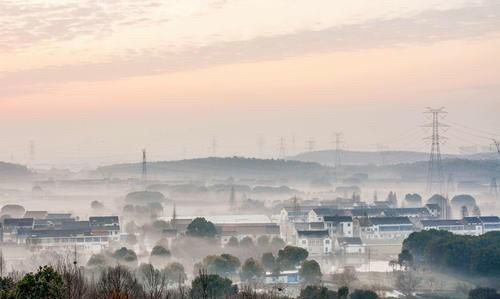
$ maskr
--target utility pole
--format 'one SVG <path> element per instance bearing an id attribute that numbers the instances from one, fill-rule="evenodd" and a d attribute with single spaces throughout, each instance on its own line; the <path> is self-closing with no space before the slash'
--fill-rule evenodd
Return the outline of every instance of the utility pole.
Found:
<path id="1" fill-rule="evenodd" d="M 213 157 L 216 157 L 217 153 L 217 140 L 215 136 L 213 136 L 211 142 L 211 152 Z"/>
<path id="2" fill-rule="evenodd" d="M 146 151 L 145 147 L 142 151 L 142 182 L 145 183 L 146 183 L 147 179 L 147 162 Z"/>
<path id="3" fill-rule="evenodd" d="M 173 203 L 173 207 L 171 223 L 172 228 L 175 229 L 176 227 L 177 214 L 176 211 L 176 205 L 174 201 Z"/>
<path id="4" fill-rule="evenodd" d="M 427 190 L 429 193 L 436 192 L 442 195 L 443 191 L 444 176 L 443 172 L 441 156 L 441 151 L 440 147 L 442 141 L 447 138 L 440 134 L 440 128 L 449 126 L 440 122 L 441 116 L 447 113 L 444 109 L 444 107 L 438 108 L 436 109 L 427 107 L 424 113 L 426 114 L 430 114 L 432 118 L 432 123 L 423 126 L 432 128 L 432 135 L 424 139 L 431 139 L 431 148 L 429 158 L 428 167 L 427 186 Z"/>
<path id="5" fill-rule="evenodd" d="M 284 159 L 285 159 L 286 155 L 286 150 L 285 139 L 284 137 L 280 137 L 279 142 L 279 158 Z"/>
<path id="6" fill-rule="evenodd" d="M 307 148 L 308 152 L 313 152 L 315 149 L 315 141 L 313 137 L 311 137 L 307 142 Z"/>
<path id="7" fill-rule="evenodd" d="M 35 144 L 34 140 L 30 140 L 29 143 L 29 155 L 30 163 L 33 164 L 35 160 L 36 157 Z"/>
<path id="8" fill-rule="evenodd" d="M 236 194 L 235 196 L 235 190 L 234 186 L 231 186 L 230 193 L 230 197 L 229 199 L 231 207 L 233 207 L 235 204 L 236 199 L 235 201 Z"/>
<path id="9" fill-rule="evenodd" d="M 258 154 L 260 158 L 263 158 L 264 154 L 264 152 L 265 140 L 263 136 L 259 136 L 258 141 L 257 141 L 259 153 Z"/>

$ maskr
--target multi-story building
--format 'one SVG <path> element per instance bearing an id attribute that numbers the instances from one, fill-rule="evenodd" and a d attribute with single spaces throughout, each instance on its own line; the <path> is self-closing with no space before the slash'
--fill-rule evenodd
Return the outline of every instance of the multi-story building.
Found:
<path id="1" fill-rule="evenodd" d="M 295 246 L 297 246 L 306 249 L 309 253 L 310 256 L 323 256 L 331 254 L 333 248 L 333 244 L 332 239 L 329 235 L 328 230 L 311 230 L 297 231 L 297 240 Z"/>
<path id="2" fill-rule="evenodd" d="M 354 233 L 353 224 L 353 220 L 352 216 L 324 216 L 324 221 L 327 228 L 331 237 L 335 236 L 338 237 L 353 237 L 353 231 Z"/>

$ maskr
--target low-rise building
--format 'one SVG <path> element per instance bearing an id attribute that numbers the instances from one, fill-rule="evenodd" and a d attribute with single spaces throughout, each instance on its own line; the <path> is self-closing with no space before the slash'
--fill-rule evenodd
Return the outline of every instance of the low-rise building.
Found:
<path id="1" fill-rule="evenodd" d="M 264 283 L 270 285 L 278 284 L 289 285 L 295 285 L 300 283 L 300 275 L 298 270 L 289 270 L 287 271 L 280 271 L 279 273 L 267 272 L 266 271 Z"/>
<path id="2" fill-rule="evenodd" d="M 341 237 L 336 239 L 336 249 L 342 254 L 354 255 L 361 254 L 365 254 L 366 250 L 366 246 L 362 241 L 360 237 Z"/>
<path id="3" fill-rule="evenodd" d="M 408 217 L 373 217 L 368 219 L 361 227 L 361 237 L 365 239 L 370 239 L 374 240 L 379 239 L 399 239 L 406 238 L 410 234 L 415 231 L 415 227 Z"/>
<path id="4" fill-rule="evenodd" d="M 334 215 L 336 216 L 324 216 L 324 222 L 328 230 L 331 237 L 335 236 L 338 237 L 353 237 L 353 231 L 354 233 L 353 224 L 353 220 L 352 216 L 340 216 Z"/>
<path id="5" fill-rule="evenodd" d="M 297 240 L 295 246 L 297 246 L 306 249 L 309 253 L 310 256 L 321 256 L 330 255 L 333 248 L 333 244 L 332 239 L 329 235 L 328 230 L 311 230 L 297 231 Z"/>

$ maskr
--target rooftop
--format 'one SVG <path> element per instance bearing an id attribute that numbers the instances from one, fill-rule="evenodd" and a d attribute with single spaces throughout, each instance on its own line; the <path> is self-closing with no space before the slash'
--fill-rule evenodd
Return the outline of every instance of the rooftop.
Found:
<path id="1" fill-rule="evenodd" d="M 298 236 L 307 237 L 320 238 L 329 237 L 328 230 L 305 230 L 303 231 L 297 231 Z"/>
<path id="2" fill-rule="evenodd" d="M 373 217 L 369 219 L 372 225 L 397 225 L 406 224 L 410 225 L 412 224 L 408 217 Z"/>

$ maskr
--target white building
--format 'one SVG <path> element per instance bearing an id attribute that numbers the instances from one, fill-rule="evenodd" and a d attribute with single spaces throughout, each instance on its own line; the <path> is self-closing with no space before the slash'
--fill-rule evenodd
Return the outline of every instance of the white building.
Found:
<path id="1" fill-rule="evenodd" d="M 352 255 L 357 254 L 365 254 L 366 250 L 366 246 L 359 237 L 341 237 L 336 239 L 336 249 L 341 252 L 339 253 Z"/>
<path id="2" fill-rule="evenodd" d="M 331 254 L 333 248 L 333 244 L 332 240 L 329 235 L 328 230 L 307 230 L 303 231 L 297 231 L 297 240 L 295 246 L 303 248 L 308 251 L 310 256 L 323 256 Z"/>
<path id="3" fill-rule="evenodd" d="M 415 231 L 415 227 L 408 217 L 373 217 L 367 219 L 367 223 L 361 224 L 361 237 L 365 239 L 369 239 L 373 240 L 382 239 L 388 240 L 389 239 L 404 239 L 410 234 Z"/>
<path id="4" fill-rule="evenodd" d="M 353 237 L 353 221 L 352 216 L 324 216 L 324 221 L 327 228 L 331 237 L 335 236 L 340 237 Z"/>

